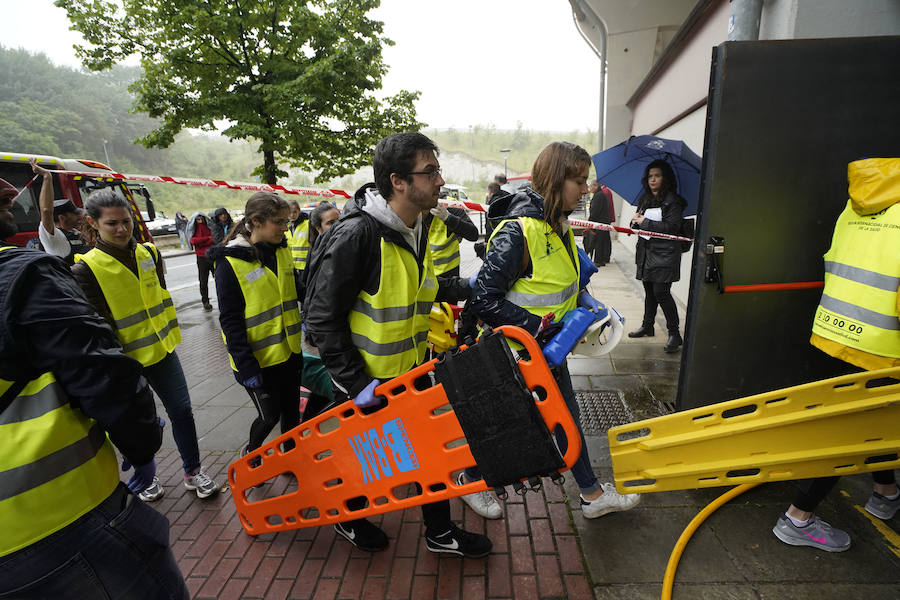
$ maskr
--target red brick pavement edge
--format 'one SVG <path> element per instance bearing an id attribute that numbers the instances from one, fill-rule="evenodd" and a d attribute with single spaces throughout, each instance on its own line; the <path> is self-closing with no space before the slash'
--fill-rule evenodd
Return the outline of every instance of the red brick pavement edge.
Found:
<path id="1" fill-rule="evenodd" d="M 361 552 L 335 533 L 332 527 L 310 528 L 253 537 L 243 532 L 227 487 L 219 495 L 202 500 L 183 487 L 180 459 L 175 449 L 165 449 L 156 456 L 159 474 L 167 494 L 152 505 L 169 518 L 172 548 L 194 599 L 399 599 L 548 599 L 555 598 L 588 599 L 594 598 L 567 503 L 560 488 L 551 484 L 538 493 L 529 492 L 524 499 L 511 493 L 502 520 L 485 521 L 458 499 L 451 500 L 453 519 L 467 530 L 488 534 L 495 547 L 487 559 L 466 559 L 430 553 L 425 547 L 421 511 L 417 508 L 383 515 L 374 519 L 390 537 L 389 549 L 375 554 Z M 203 454 L 204 470 L 224 485 L 226 469 L 236 454 L 219 452 Z"/>

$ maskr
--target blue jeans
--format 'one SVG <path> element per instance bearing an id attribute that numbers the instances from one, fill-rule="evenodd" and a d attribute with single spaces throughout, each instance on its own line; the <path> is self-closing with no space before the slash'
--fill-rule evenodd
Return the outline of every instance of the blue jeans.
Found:
<path id="1" fill-rule="evenodd" d="M 566 362 L 564 361 L 559 367 L 553 370 L 554 376 L 562 395 L 578 429 L 581 440 L 581 452 L 576 462 L 572 467 L 571 472 L 582 494 L 590 494 L 600 489 L 600 485 L 591 465 L 586 443 L 581 429 L 580 412 L 575 396 Z M 568 441 L 565 432 L 561 427 L 557 427 L 554 432 L 560 452 L 564 455 L 568 447 Z M 477 466 L 466 468 L 464 472 L 468 481 L 476 481 L 482 479 L 480 471 Z"/>
<path id="2" fill-rule="evenodd" d="M 187 237 L 186 230 L 178 230 L 178 235 L 181 248 L 190 248 L 189 238 Z"/>
<path id="3" fill-rule="evenodd" d="M 63 529 L 29 546 L 0 559 L 0 598 L 77 598 L 81 600 L 127 600 L 189 599 L 189 593 L 169 544 L 169 522 L 164 516 L 139 500 L 120 483 L 116 490 L 102 503 Z"/>
<path id="4" fill-rule="evenodd" d="M 201 468 L 200 457 L 196 428 L 191 406 L 188 388 L 180 362 L 175 352 L 171 352 L 162 360 L 148 367 L 144 367 L 143 374 L 162 403 L 167 413 L 175 442 L 182 460 L 183 471 L 187 474 L 194 474 Z"/>
<path id="5" fill-rule="evenodd" d="M 582 494 L 590 494 L 600 489 L 600 485 L 591 465 L 586 442 L 583 435 L 580 417 L 580 410 L 577 403 L 568 370 L 567 364 L 564 360 L 554 371 L 555 380 L 578 429 L 581 442 L 581 451 L 577 460 L 570 470 Z M 564 431 L 561 427 L 557 427 L 554 432 L 561 453 L 565 454 L 568 447 L 568 441 Z"/>

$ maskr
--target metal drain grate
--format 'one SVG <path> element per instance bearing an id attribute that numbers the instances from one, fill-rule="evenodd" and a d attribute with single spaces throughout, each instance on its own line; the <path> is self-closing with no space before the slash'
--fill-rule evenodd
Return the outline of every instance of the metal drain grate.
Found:
<path id="1" fill-rule="evenodd" d="M 618 390 L 592 390 L 590 391 L 576 391 L 575 396 L 581 412 L 581 422 L 583 434 L 603 434 L 613 427 L 633 422 L 634 417 L 624 400 L 624 394 Z"/>

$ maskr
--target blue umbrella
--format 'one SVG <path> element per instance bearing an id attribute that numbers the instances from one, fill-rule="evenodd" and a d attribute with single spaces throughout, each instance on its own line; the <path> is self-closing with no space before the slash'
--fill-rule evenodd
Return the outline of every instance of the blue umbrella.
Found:
<path id="1" fill-rule="evenodd" d="M 683 141 L 666 139 L 648 135 L 631 137 L 626 141 L 592 156 L 598 180 L 621 196 L 632 205 L 636 205 L 642 192 L 640 180 L 647 164 L 658 159 L 666 160 L 673 168 L 677 182 L 677 192 L 688 202 L 683 216 L 695 215 L 698 207 L 701 160 Z"/>

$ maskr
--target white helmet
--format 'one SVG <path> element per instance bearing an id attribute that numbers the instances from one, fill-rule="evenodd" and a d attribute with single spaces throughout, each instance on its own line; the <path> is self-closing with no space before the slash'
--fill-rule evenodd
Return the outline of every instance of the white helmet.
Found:
<path id="1" fill-rule="evenodd" d="M 625 319 L 613 307 L 607 307 L 607 315 L 603 318 L 592 323 L 587 330 L 584 337 L 575 345 L 571 352 L 580 355 L 597 357 L 608 354 L 619 342 L 623 335 Z"/>

